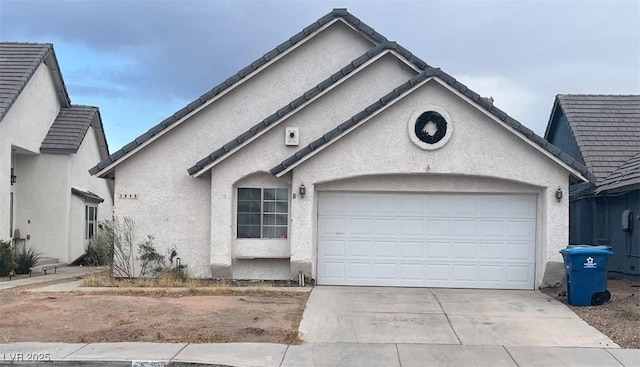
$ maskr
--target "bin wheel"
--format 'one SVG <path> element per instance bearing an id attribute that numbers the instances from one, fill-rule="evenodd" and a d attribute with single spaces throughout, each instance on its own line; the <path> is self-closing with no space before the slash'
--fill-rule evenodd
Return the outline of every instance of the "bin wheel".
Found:
<path id="1" fill-rule="evenodd" d="M 601 292 L 604 294 L 605 303 L 606 302 L 610 301 L 611 297 L 611 292 L 607 290 L 603 291 L 605 292 Z"/>
<path id="2" fill-rule="evenodd" d="M 594 306 L 602 305 L 602 304 L 607 301 L 605 300 L 606 296 L 605 296 L 604 292 L 597 292 L 593 294 L 591 298 L 591 305 Z"/>

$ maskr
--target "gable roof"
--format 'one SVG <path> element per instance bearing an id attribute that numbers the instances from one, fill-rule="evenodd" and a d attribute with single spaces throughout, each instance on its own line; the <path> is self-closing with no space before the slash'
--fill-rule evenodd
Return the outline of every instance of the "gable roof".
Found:
<path id="1" fill-rule="evenodd" d="M 108 148 L 98 107 L 77 105 L 73 105 L 68 108 L 62 108 L 54 121 L 41 144 L 40 151 L 42 153 L 63 154 L 76 153 L 78 150 L 89 128 L 94 127 L 97 136 L 100 151 L 103 158 L 108 157 Z"/>
<path id="2" fill-rule="evenodd" d="M 564 114 L 589 171 L 595 175 L 599 181 L 604 180 L 637 153 L 640 152 L 640 95 L 557 95 L 545 136 L 550 133 L 556 114 Z"/>
<path id="3" fill-rule="evenodd" d="M 596 193 L 607 191 L 612 191 L 618 189 L 623 189 L 635 186 L 640 189 L 640 152 L 633 156 L 599 184 Z"/>
<path id="4" fill-rule="evenodd" d="M 285 173 L 304 160 L 318 152 L 369 119 L 371 117 L 385 109 L 402 97 L 431 78 L 436 78 L 471 100 L 480 108 L 520 134 L 535 147 L 540 148 L 577 173 L 590 181 L 595 180 L 595 176 L 590 173 L 586 167 L 564 152 L 517 121 L 495 106 L 491 99 L 482 97 L 448 74 L 437 68 L 428 67 L 421 73 L 412 78 L 360 112 L 324 134 L 307 146 L 301 149 L 270 170 L 271 174 L 280 176 Z"/>
<path id="5" fill-rule="evenodd" d="M 115 163 L 119 162 L 124 156 L 159 136 L 172 126 L 181 122 L 183 118 L 251 75 L 310 36 L 335 19 L 341 19 L 358 31 L 378 44 L 388 40 L 387 39 L 343 8 L 336 8 L 307 27 L 256 60 L 181 109 L 118 150 L 89 170 L 90 174 L 94 175 Z"/>
<path id="6" fill-rule="evenodd" d="M 427 63 L 412 54 L 406 49 L 395 42 L 385 41 L 366 52 L 332 75 L 328 78 L 309 90 L 299 97 L 295 99 L 238 136 L 199 161 L 187 170 L 190 175 L 195 176 L 208 168 L 217 161 L 235 152 L 240 146 L 249 142 L 271 127 L 276 125 L 292 112 L 297 110 L 303 106 L 307 102 L 318 96 L 335 84 L 347 77 L 363 65 L 385 51 L 394 51 L 399 54 L 420 71 L 430 67 Z"/>
<path id="7" fill-rule="evenodd" d="M 52 45 L 47 43 L 0 42 L 0 123 L 8 111 L 16 100 L 40 65 L 44 62 L 50 70 L 52 74 L 57 93 L 63 107 L 67 107 L 71 104 L 69 98 Z"/>

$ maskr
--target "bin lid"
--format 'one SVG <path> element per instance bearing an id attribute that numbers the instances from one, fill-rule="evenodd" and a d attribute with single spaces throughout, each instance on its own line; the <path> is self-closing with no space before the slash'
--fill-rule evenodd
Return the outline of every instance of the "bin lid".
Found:
<path id="1" fill-rule="evenodd" d="M 593 246 L 591 245 L 571 245 L 566 248 L 561 250 L 560 249 L 560 253 L 572 255 L 573 254 L 577 255 L 581 254 L 612 255 L 613 253 L 610 246 L 602 245 Z"/>

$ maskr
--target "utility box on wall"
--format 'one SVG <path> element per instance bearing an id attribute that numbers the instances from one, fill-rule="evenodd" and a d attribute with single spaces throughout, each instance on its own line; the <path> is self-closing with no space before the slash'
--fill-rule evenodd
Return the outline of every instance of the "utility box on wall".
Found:
<path id="1" fill-rule="evenodd" d="M 286 127 L 285 132 L 285 145 L 290 146 L 298 146 L 299 144 L 299 128 L 297 127 Z"/>

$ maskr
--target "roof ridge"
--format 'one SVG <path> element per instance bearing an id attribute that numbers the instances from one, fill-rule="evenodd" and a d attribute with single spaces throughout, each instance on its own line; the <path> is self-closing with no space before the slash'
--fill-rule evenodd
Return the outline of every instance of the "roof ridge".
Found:
<path id="1" fill-rule="evenodd" d="M 339 18 L 343 19 L 350 24 L 357 30 L 368 36 L 380 44 L 389 40 L 343 8 L 336 8 L 317 20 L 257 59 L 208 91 L 176 112 L 148 130 L 89 170 L 90 174 L 93 175 L 120 159 L 125 155 L 152 138 L 213 98 L 253 73 L 273 59 L 308 37 L 333 20 Z"/>
<path id="2" fill-rule="evenodd" d="M 596 177 L 583 165 L 543 138 L 537 135 L 531 130 L 496 107 L 490 99 L 482 97 L 439 68 L 430 67 L 407 81 L 364 109 L 300 150 L 295 153 L 270 170 L 273 175 L 277 175 L 309 154 L 347 132 L 361 121 L 406 93 L 418 84 L 431 77 L 436 77 L 458 91 L 495 117 L 511 127 L 526 138 L 551 154 L 584 176 L 591 181 L 595 181 Z"/>

